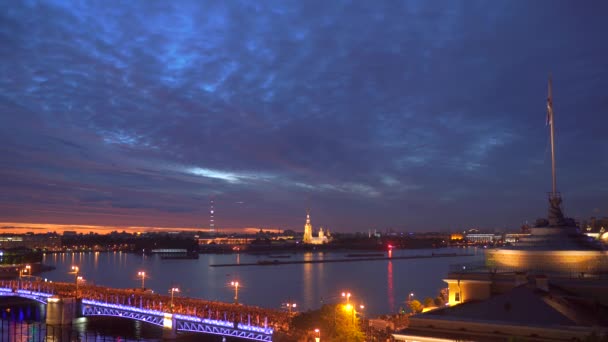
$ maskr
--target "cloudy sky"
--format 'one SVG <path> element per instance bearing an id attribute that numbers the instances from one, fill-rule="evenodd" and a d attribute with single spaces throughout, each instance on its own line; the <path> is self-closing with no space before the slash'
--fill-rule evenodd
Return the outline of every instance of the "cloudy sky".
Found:
<path id="1" fill-rule="evenodd" d="M 472 226 L 517 228 L 524 222 L 545 215 L 551 182 L 546 107 L 548 73 L 553 74 L 557 138 L 558 186 L 564 196 L 565 214 L 579 218 L 608 215 L 608 46 L 606 42 L 608 2 L 602 1 L 262 1 L 0 1 L 0 221 L 91 225 L 208 227 L 210 198 L 215 200 L 217 227 L 278 227 L 302 230 L 306 207 L 312 208 L 313 225 L 343 231 L 392 228 L 411 231 L 459 229 Z"/>

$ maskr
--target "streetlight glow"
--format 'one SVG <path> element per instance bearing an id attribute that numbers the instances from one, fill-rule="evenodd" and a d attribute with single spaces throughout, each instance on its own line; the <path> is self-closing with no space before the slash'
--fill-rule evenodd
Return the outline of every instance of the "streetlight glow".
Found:
<path id="1" fill-rule="evenodd" d="M 292 308 L 296 308 L 297 306 L 297 304 L 295 303 L 288 303 L 290 302 L 286 303 L 285 304 L 288 309 L 290 315 L 292 311 Z"/>
<path id="2" fill-rule="evenodd" d="M 75 297 L 78 298 L 78 293 L 79 275 L 79 267 L 77 266 L 71 266 L 71 270 L 72 270 L 75 276 L 75 283 L 76 287 L 75 292 Z M 82 278 L 81 276 L 80 278 Z"/>
<path id="3" fill-rule="evenodd" d="M 179 288 L 175 287 L 170 288 L 171 298 L 170 307 L 172 313 L 173 311 L 174 307 L 173 300 L 175 291 L 176 292 L 180 292 Z"/>
<path id="4" fill-rule="evenodd" d="M 28 265 L 25 265 L 25 267 L 19 269 L 19 278 L 23 278 L 22 277 L 24 273 L 28 273 L 28 275 L 31 275 L 30 269 L 31 271 L 31 267 L 28 263 Z"/>
<path id="5" fill-rule="evenodd" d="M 347 305 L 349 302 L 349 298 L 351 297 L 351 293 L 349 292 L 342 292 L 342 297 L 346 298 Z"/>
<path id="6" fill-rule="evenodd" d="M 238 292 L 239 282 L 237 281 L 233 281 L 229 284 L 234 287 L 235 292 L 234 301 L 235 304 L 238 304 Z"/>
<path id="7" fill-rule="evenodd" d="M 146 273 L 143 271 L 139 271 L 138 274 L 139 277 L 141 277 L 142 284 L 141 286 L 142 290 L 145 289 L 145 281 Z"/>

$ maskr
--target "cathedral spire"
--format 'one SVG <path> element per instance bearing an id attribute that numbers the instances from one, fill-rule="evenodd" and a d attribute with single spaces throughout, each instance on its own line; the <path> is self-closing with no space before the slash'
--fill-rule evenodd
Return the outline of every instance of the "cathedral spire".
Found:
<path id="1" fill-rule="evenodd" d="M 303 240 L 304 243 L 312 243 L 312 227 L 310 219 L 310 211 L 311 210 L 307 209 L 306 223 L 304 227 L 304 231 Z"/>

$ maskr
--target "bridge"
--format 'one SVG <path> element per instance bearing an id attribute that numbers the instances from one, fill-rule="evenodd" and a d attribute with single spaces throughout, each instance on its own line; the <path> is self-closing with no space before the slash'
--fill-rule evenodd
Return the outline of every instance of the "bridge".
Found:
<path id="1" fill-rule="evenodd" d="M 180 297 L 175 298 L 161 295 L 148 293 L 138 289 L 118 289 L 89 285 L 76 287 L 75 284 L 34 281 L 0 281 L 0 297 L 18 297 L 30 299 L 46 305 L 46 325 L 70 325 L 75 318 L 101 316 L 135 320 L 163 327 L 163 338 L 175 338 L 178 333 L 200 333 L 234 337 L 254 341 L 272 341 L 274 331 L 288 328 L 290 316 L 288 313 L 263 308 Z"/>

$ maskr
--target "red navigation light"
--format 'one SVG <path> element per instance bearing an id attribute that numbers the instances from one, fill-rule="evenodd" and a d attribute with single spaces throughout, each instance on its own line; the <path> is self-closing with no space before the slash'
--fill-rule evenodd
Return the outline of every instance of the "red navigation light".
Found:
<path id="1" fill-rule="evenodd" d="M 389 249 L 392 249 L 393 247 L 390 243 L 388 246 Z"/>

